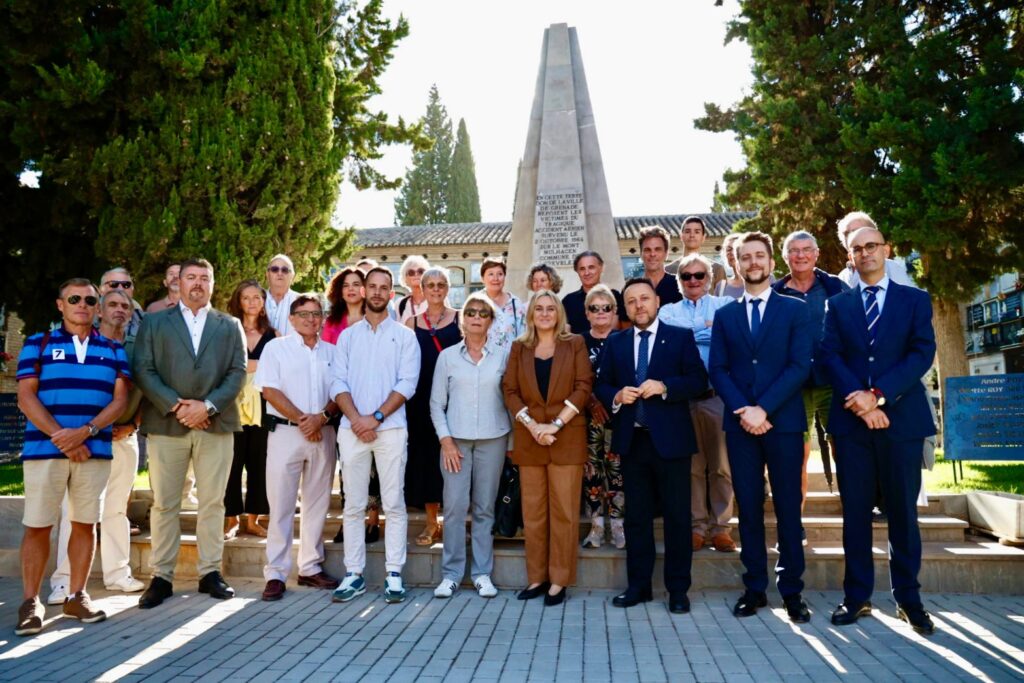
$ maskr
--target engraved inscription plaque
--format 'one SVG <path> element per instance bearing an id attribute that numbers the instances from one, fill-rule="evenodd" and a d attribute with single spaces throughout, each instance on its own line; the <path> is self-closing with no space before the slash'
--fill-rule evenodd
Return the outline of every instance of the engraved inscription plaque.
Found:
<path id="1" fill-rule="evenodd" d="M 948 460 L 1009 460 L 1024 459 L 1024 374 L 947 377 L 944 409 L 944 457 Z"/>
<path id="2" fill-rule="evenodd" d="M 537 194 L 534 231 L 533 236 L 533 253 L 535 262 L 542 262 L 554 267 L 571 267 L 574 256 L 587 248 L 587 243 L 583 192 L 577 189 Z"/>

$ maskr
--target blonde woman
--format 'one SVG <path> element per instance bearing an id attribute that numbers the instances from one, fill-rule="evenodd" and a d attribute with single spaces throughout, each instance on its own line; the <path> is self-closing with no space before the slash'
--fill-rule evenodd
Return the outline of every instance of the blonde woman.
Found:
<path id="1" fill-rule="evenodd" d="M 558 605 L 565 600 L 567 586 L 575 583 L 580 505 L 583 469 L 588 457 L 586 419 L 582 414 L 591 396 L 593 373 L 583 338 L 567 331 L 564 308 L 558 298 L 551 290 L 540 290 L 532 296 L 525 315 L 526 332 L 512 344 L 503 385 L 506 406 L 515 419 L 512 459 L 520 470 L 528 579 L 530 584 L 517 595 L 522 601 L 545 595 L 545 605 Z"/>

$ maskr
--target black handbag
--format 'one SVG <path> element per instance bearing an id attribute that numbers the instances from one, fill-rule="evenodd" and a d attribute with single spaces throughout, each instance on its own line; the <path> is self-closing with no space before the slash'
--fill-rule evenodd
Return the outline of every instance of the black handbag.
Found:
<path id="1" fill-rule="evenodd" d="M 495 505 L 494 523 L 492 531 L 493 536 L 515 537 L 523 525 L 520 479 L 518 467 L 506 456 L 499 484 L 498 493 Z"/>

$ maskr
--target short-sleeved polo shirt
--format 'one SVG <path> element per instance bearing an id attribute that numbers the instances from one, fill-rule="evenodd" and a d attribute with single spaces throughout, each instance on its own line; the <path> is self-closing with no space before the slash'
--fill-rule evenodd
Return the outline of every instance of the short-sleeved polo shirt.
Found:
<path id="1" fill-rule="evenodd" d="M 89 335 L 84 362 L 79 362 L 73 336 L 63 327 L 52 331 L 43 349 L 44 333 L 33 335 L 26 340 L 18 360 L 17 380 L 39 379 L 38 399 L 63 428 L 80 428 L 93 419 L 113 400 L 114 389 L 117 378 L 131 380 L 127 354 L 121 344 L 105 337 L 94 331 Z M 50 440 L 48 436 L 28 420 L 26 428 L 22 460 L 62 458 L 66 457 Z M 112 459 L 112 429 L 108 425 L 95 436 L 86 440 L 85 444 L 94 459 Z"/>

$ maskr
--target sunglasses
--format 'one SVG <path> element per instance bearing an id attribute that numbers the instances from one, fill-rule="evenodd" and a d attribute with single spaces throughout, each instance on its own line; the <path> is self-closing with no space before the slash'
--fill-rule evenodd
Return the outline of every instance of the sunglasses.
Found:
<path id="1" fill-rule="evenodd" d="M 406 271 L 406 276 L 421 276 L 426 270 L 419 268 L 417 269 L 410 269 Z"/>
<path id="2" fill-rule="evenodd" d="M 66 300 L 69 305 L 76 305 L 84 300 L 87 306 L 96 306 L 98 303 L 98 299 L 94 296 L 90 295 L 82 296 L 77 294 L 69 296 Z"/>
<path id="3" fill-rule="evenodd" d="M 447 289 L 448 287 L 447 283 L 441 282 L 429 282 L 422 287 L 428 290 L 440 290 Z"/>
<path id="4" fill-rule="evenodd" d="M 321 311 L 296 311 L 293 315 L 305 320 L 311 318 L 320 319 L 324 317 L 324 313 Z"/>
<path id="5" fill-rule="evenodd" d="M 679 278 L 683 281 L 690 281 L 691 279 L 695 279 L 701 281 L 705 279 L 707 274 L 704 272 L 698 272 L 696 273 L 680 273 Z"/>
<path id="6" fill-rule="evenodd" d="M 125 289 L 131 288 L 133 284 L 131 280 L 112 280 L 103 284 L 112 289 L 120 288 Z"/>
<path id="7" fill-rule="evenodd" d="M 463 311 L 463 315 L 468 318 L 479 317 L 482 319 L 487 319 L 492 317 L 492 313 L 489 309 L 470 308 Z"/>
<path id="8" fill-rule="evenodd" d="M 290 268 L 286 266 L 278 266 L 274 265 L 268 267 L 268 271 L 275 274 L 279 273 L 288 274 L 292 272 Z"/>
<path id="9" fill-rule="evenodd" d="M 609 313 L 613 312 L 614 308 L 611 304 L 605 304 L 599 305 L 593 304 L 586 307 L 590 313 Z"/>

